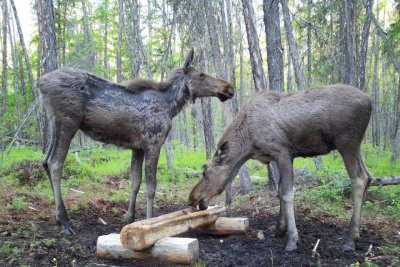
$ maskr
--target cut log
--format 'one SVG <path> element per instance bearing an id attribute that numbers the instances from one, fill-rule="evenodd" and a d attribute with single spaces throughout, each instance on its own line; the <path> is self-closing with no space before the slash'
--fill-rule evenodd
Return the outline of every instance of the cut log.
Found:
<path id="1" fill-rule="evenodd" d="M 158 240 L 165 237 L 177 235 L 185 232 L 189 230 L 214 223 L 221 214 L 222 216 L 225 211 L 225 207 L 212 207 L 207 210 L 199 211 L 190 208 L 182 210 L 156 217 L 132 223 L 122 228 L 120 235 L 122 245 L 127 249 L 140 250 L 150 247 Z"/>
<path id="2" fill-rule="evenodd" d="M 220 217 L 214 222 L 216 223 L 203 227 L 199 228 L 199 232 L 208 234 L 217 235 L 243 234 L 246 232 L 249 227 L 249 222 L 248 218 L 236 218 Z"/>
<path id="3" fill-rule="evenodd" d="M 108 235 L 100 236 L 97 241 L 97 256 L 101 258 L 112 259 L 157 259 L 162 262 L 191 265 L 197 261 L 199 256 L 199 243 L 197 239 L 191 238 L 166 237 L 159 240 L 151 247 L 141 251 L 130 250 L 123 247 L 120 241 L 120 234 L 110 234 Z"/>
<path id="4" fill-rule="evenodd" d="M 395 185 L 400 184 L 400 177 L 394 176 L 387 176 L 385 177 L 372 179 L 370 186 L 391 185 Z"/>

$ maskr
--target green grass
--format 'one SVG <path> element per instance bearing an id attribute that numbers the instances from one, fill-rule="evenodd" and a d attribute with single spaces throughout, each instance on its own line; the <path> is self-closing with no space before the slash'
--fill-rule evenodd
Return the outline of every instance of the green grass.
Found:
<path id="1" fill-rule="evenodd" d="M 7 208 L 12 209 L 18 210 L 22 210 L 26 208 L 27 206 L 26 200 L 24 196 L 20 196 L 22 197 L 17 197 L 12 199 L 11 203 L 7 206 Z"/>
<path id="2" fill-rule="evenodd" d="M 63 194 L 71 193 L 70 188 L 86 191 L 85 198 L 94 196 L 112 201 L 127 201 L 130 195 L 130 189 L 126 180 L 124 187 L 111 193 L 104 193 L 105 182 L 109 179 L 121 180 L 129 174 L 131 158 L 131 150 L 98 147 L 90 150 L 84 150 L 77 153 L 69 153 L 64 168 L 62 183 Z M 316 170 L 313 159 L 309 158 L 297 158 L 294 162 L 295 169 L 300 169 L 315 183 L 309 188 L 305 187 L 296 195 L 301 200 L 296 202 L 317 208 L 313 210 L 325 212 L 340 217 L 346 217 L 350 215 L 348 207 L 352 205 L 351 184 L 340 155 L 336 153 L 323 156 L 323 164 L 320 170 Z M 197 174 L 202 171 L 202 164 L 206 163 L 204 151 L 191 151 L 178 144 L 174 144 L 173 167 L 168 169 L 164 149 L 161 153 L 157 173 L 158 191 L 168 201 L 186 201 L 188 191 L 198 178 Z M 0 172 L 0 180 L 9 185 L 19 185 L 17 193 L 26 194 L 36 193 L 52 199 L 52 192 L 46 175 L 41 165 L 43 154 L 39 151 L 24 147 L 12 149 L 10 154 L 4 158 Z M 373 216 L 381 214 L 400 216 L 400 186 L 370 187 L 367 200 L 364 207 L 364 215 Z M 367 145 L 362 145 L 363 156 L 370 173 L 375 177 L 390 175 L 400 175 L 400 163 L 394 166 L 390 165 L 390 152 Z M 258 176 L 252 180 L 255 188 L 264 188 L 267 181 L 266 174 L 266 166 L 257 161 L 251 160 L 246 163 L 251 176 Z M 7 208 L 22 209 L 26 208 L 26 200 L 17 194 Z M 71 209 L 79 209 L 81 204 L 77 204 Z M 241 199 L 238 195 L 239 202 L 245 202 L 245 198 Z M 29 169 L 28 175 L 22 170 Z M 145 191 L 144 184 L 140 190 Z M 145 184 L 145 178 L 141 182 Z M 235 184 L 240 183 L 236 179 Z"/>
<path id="3" fill-rule="evenodd" d="M 321 185 L 307 189 L 300 194 L 300 198 L 306 201 L 310 205 L 316 206 L 318 210 L 341 217 L 349 217 L 351 214 L 347 211 L 349 206 L 352 205 L 351 184 L 347 173 L 340 155 L 336 152 L 322 157 L 323 161 L 322 167 L 318 172 L 312 158 L 296 158 L 294 162 L 295 169 L 304 168 L 309 169 L 315 173 L 316 179 L 319 179 Z M 364 207 L 363 211 L 363 215 L 372 216 L 376 216 L 379 214 L 386 214 L 400 217 L 400 185 L 391 185 L 393 186 L 375 187 L 370 187 Z M 374 148 L 369 145 L 362 145 L 362 152 L 364 161 L 370 173 L 374 178 L 392 175 L 396 176 L 400 176 L 400 162 L 393 166 L 390 162 L 391 153 L 380 148 Z"/>

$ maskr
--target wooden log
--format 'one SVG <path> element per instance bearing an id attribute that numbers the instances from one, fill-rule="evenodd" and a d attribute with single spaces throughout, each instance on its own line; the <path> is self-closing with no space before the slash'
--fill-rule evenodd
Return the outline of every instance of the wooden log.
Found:
<path id="1" fill-rule="evenodd" d="M 377 178 L 372 180 L 370 184 L 370 186 L 378 186 L 391 185 L 395 185 L 400 184 L 400 177 L 396 176 L 385 176 L 387 177 Z"/>
<path id="2" fill-rule="evenodd" d="M 198 260 L 199 254 L 199 243 L 197 239 L 191 238 L 167 237 L 161 239 L 155 242 L 154 246 L 141 251 L 130 250 L 123 247 L 120 241 L 120 234 L 114 234 L 99 236 L 97 243 L 97 256 L 101 258 L 112 259 L 157 259 L 162 262 L 169 263 L 192 265 Z"/>
<path id="3" fill-rule="evenodd" d="M 207 234 L 216 235 L 223 235 L 240 234 L 244 234 L 247 230 L 249 227 L 249 222 L 248 218 L 235 218 L 223 217 L 219 217 L 215 222 L 215 223 L 210 225 L 199 228 L 199 232 Z"/>
<path id="4" fill-rule="evenodd" d="M 211 224 L 215 222 L 219 215 L 222 215 L 225 211 L 225 207 L 210 207 L 208 210 L 198 211 L 191 208 L 186 209 L 167 214 L 161 216 L 140 221 L 124 226 L 121 231 L 120 236 L 122 245 L 127 249 L 140 250 L 150 247 L 158 240 L 165 237 L 177 235 L 185 232 L 191 229 Z"/>

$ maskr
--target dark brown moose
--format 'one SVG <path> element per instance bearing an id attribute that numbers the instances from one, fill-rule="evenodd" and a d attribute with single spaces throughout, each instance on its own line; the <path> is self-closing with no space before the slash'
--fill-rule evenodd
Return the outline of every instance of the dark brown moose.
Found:
<path id="1" fill-rule="evenodd" d="M 287 233 L 287 241 L 286 250 L 291 251 L 297 249 L 298 233 L 295 222 L 293 203 L 294 196 L 293 179 L 293 159 L 297 157 L 309 157 L 326 154 L 336 148 L 342 157 L 352 184 L 354 200 L 353 207 L 353 212 L 348 235 L 343 247 L 345 251 L 355 249 L 355 243 L 360 237 L 359 233 L 361 212 L 363 197 L 371 178 L 364 164 L 360 154 L 360 146 L 371 116 L 371 101 L 368 96 L 356 88 L 341 84 L 311 89 L 288 95 L 281 95 L 264 92 L 258 93 L 251 97 L 243 108 L 226 130 L 219 142 L 217 151 L 208 165 L 204 165 L 204 171 L 200 182 L 192 189 L 189 199 L 190 204 L 201 209 L 207 208 L 210 199 L 224 190 L 226 184 L 234 178 L 242 164 L 249 159 L 256 159 L 264 163 L 276 160 L 281 174 L 279 186 L 280 212 L 277 228 L 277 235 L 281 236 Z"/>
<path id="2" fill-rule="evenodd" d="M 189 54 L 182 68 L 175 69 L 168 81 L 158 83 L 153 81 L 140 79 L 135 80 L 126 86 L 118 85 L 81 70 L 66 68 L 60 69 L 45 75 L 39 80 L 39 87 L 48 116 L 51 131 L 50 140 L 43 163 L 45 169 L 50 179 L 55 200 L 57 222 L 63 234 L 73 234 L 72 224 L 69 219 L 61 196 L 60 181 L 63 165 L 71 140 L 79 129 L 94 139 L 105 143 L 109 143 L 133 150 L 131 165 L 131 187 L 132 191 L 127 214 L 127 221 L 132 223 L 135 219 L 135 209 L 136 197 L 141 183 L 143 162 L 145 162 L 146 192 L 147 198 L 147 218 L 152 217 L 156 183 L 157 165 L 161 148 L 171 128 L 172 118 L 179 113 L 186 103 L 198 97 L 204 97 L 217 96 L 222 102 L 232 97 L 235 91 L 228 82 L 214 78 L 202 72 L 197 71 L 191 64 L 193 60 L 193 48 Z"/>

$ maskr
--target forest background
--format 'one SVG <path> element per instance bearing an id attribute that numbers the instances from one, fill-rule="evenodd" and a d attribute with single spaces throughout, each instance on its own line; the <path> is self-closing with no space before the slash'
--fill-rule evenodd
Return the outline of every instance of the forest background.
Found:
<path id="1" fill-rule="evenodd" d="M 229 81 L 236 87 L 236 97 L 223 103 L 214 98 L 200 99 L 189 105 L 175 117 L 172 129 L 166 142 L 159 162 L 157 199 L 170 203 L 186 204 L 190 188 L 196 183 L 202 166 L 214 153 L 216 145 L 226 126 L 240 109 L 247 97 L 258 91 L 267 90 L 283 93 L 294 92 L 316 86 L 339 83 L 351 84 L 370 95 L 373 101 L 373 115 L 362 145 L 363 157 L 373 177 L 387 177 L 400 176 L 399 152 L 400 134 L 400 0 L 394 0 L 174 0 L 0 0 L 0 68 L 1 72 L 0 147 L 0 207 L 0 225 L 5 229 L 11 225 L 5 218 L 14 216 L 15 229 L 9 231 L 23 231 L 25 226 L 17 223 L 21 215 L 26 215 L 28 221 L 44 220 L 44 224 L 48 225 L 49 213 L 53 208 L 51 188 L 41 165 L 45 123 L 43 109 L 37 86 L 38 79 L 44 74 L 64 66 L 84 69 L 119 84 L 138 77 L 164 81 L 174 68 L 180 67 L 190 48 L 195 48 L 197 67 L 210 74 Z M 130 194 L 128 181 L 131 152 L 97 142 L 78 132 L 72 143 L 64 170 L 62 188 L 68 210 L 85 215 L 93 203 L 101 204 L 110 217 L 122 218 Z M 295 166 L 298 207 L 307 216 L 322 218 L 327 215 L 338 220 L 351 218 L 351 184 L 340 157 L 334 153 L 312 159 L 295 159 Z M 236 194 L 233 205 L 253 209 L 256 214 L 263 209 L 268 210 L 274 199 L 264 192 L 276 189 L 276 171 L 273 164 L 267 168 L 258 162 L 248 161 L 234 184 Z M 390 228 L 386 234 L 393 239 L 398 235 L 391 233 L 400 219 L 400 185 L 370 187 L 362 215 L 374 221 L 380 227 L 382 222 L 390 223 Z M 25 251 L 22 240 L 7 240 L 0 244 L 0 259 L 11 264 L 26 262 L 21 251 Z M 396 265 L 400 256 L 397 238 L 379 252 L 392 257 L 390 261 Z M 144 196 L 140 195 L 139 213 L 144 210 Z M 37 231 L 33 228 L 26 231 L 28 237 Z M 42 253 L 31 246 L 33 256 Z M 44 240 L 54 240 L 45 231 Z"/>

